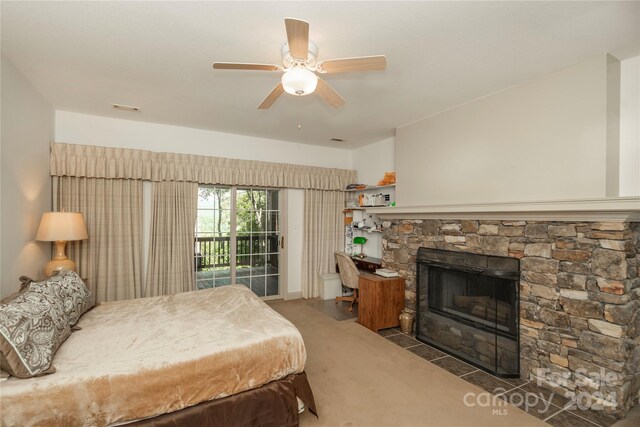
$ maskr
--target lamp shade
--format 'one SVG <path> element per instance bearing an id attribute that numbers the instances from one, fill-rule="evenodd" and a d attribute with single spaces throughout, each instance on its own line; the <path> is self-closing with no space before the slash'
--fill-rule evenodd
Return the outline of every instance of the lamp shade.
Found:
<path id="1" fill-rule="evenodd" d="M 285 72 L 282 77 L 281 81 L 284 89 L 287 93 L 294 95 L 301 96 L 307 95 L 314 92 L 317 86 L 318 78 L 316 74 L 309 70 L 303 67 L 296 67 Z"/>
<path id="2" fill-rule="evenodd" d="M 367 238 L 359 236 L 353 238 L 353 243 L 356 244 L 360 244 L 362 245 L 366 243 L 367 242 Z"/>
<path id="3" fill-rule="evenodd" d="M 36 240 L 41 241 L 74 241 L 87 239 L 88 235 L 84 219 L 82 213 L 72 212 L 48 212 L 43 214 L 36 236 Z"/>

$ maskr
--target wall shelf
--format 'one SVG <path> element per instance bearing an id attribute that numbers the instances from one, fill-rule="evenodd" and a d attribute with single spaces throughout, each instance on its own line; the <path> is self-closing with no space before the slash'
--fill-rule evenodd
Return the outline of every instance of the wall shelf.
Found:
<path id="1" fill-rule="evenodd" d="M 357 228 L 359 227 L 353 227 L 353 230 L 356 231 L 360 231 L 365 233 L 374 232 L 380 233 L 383 231 L 381 230 L 369 227 Z"/>
<path id="2" fill-rule="evenodd" d="M 343 210 L 343 214 L 344 213 L 356 210 L 366 210 L 370 208 L 385 208 L 389 206 L 383 205 L 364 205 L 366 206 L 354 207 L 348 207 Z"/>
<path id="3" fill-rule="evenodd" d="M 359 192 L 373 190 L 391 188 L 395 188 L 396 184 L 389 184 L 391 185 L 377 186 L 367 186 L 366 188 L 362 189 L 350 189 L 344 191 L 348 192 Z"/>
<path id="4" fill-rule="evenodd" d="M 361 252 L 374 257 L 380 257 L 382 248 L 382 229 L 375 227 L 380 225 L 379 218 L 367 214 L 365 206 L 357 208 L 348 208 L 344 209 L 344 223 L 345 231 L 344 238 L 345 252 L 350 255 L 353 255 Z M 362 246 L 352 242 L 355 237 L 366 237 L 366 241 Z M 364 222 L 364 227 L 360 228 L 356 225 L 360 222 Z"/>

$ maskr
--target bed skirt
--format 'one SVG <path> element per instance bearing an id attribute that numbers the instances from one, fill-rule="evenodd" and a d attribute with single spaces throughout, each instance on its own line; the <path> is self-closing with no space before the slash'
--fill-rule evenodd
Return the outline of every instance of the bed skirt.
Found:
<path id="1" fill-rule="evenodd" d="M 234 395 L 202 403 L 174 412 L 128 424 L 126 426 L 145 427 L 209 426 L 299 426 L 298 397 L 312 414 L 317 415 L 314 398 L 305 372 L 298 374 L 292 374 L 280 380 L 270 382 L 258 388 L 250 390 Z"/>

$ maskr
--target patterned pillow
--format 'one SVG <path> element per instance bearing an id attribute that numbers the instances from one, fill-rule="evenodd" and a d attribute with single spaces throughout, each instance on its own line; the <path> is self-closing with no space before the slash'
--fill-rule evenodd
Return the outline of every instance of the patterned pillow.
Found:
<path id="1" fill-rule="evenodd" d="M 70 326 L 74 326 L 83 314 L 95 305 L 93 297 L 89 290 L 81 279 L 76 273 L 71 271 L 62 273 L 45 281 L 39 282 L 32 282 L 29 287 L 29 291 L 40 293 L 48 293 L 52 294 L 62 303 L 65 313 L 69 320 Z"/>
<path id="2" fill-rule="evenodd" d="M 0 304 L 0 368 L 13 376 L 20 378 L 27 378 L 44 374 L 55 372 L 51 364 L 56 351 L 71 333 L 70 325 L 62 304 L 53 294 L 42 293 L 27 291 L 9 302 Z"/>

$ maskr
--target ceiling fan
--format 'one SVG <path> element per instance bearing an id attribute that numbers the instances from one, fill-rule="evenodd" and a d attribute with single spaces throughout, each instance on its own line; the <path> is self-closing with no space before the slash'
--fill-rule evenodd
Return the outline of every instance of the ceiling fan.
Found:
<path id="1" fill-rule="evenodd" d="M 281 49 L 283 61 L 283 66 L 264 64 L 217 62 L 213 64 L 213 69 L 275 71 L 284 72 L 280 82 L 267 96 L 258 107 L 258 109 L 268 109 L 285 92 L 298 96 L 305 96 L 316 91 L 325 102 L 336 108 L 343 106 L 346 101 L 321 78 L 317 74 L 380 70 L 384 70 L 386 66 L 386 57 L 382 55 L 327 60 L 318 62 L 317 57 L 318 47 L 309 40 L 309 22 L 293 18 L 285 18 L 285 24 L 288 42 Z"/>

